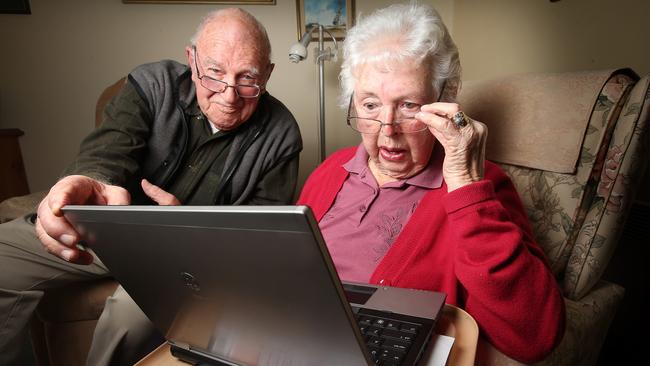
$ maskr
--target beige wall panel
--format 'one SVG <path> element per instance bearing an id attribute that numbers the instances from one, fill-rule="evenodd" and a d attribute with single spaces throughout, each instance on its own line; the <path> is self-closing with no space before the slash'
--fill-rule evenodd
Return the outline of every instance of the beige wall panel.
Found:
<path id="1" fill-rule="evenodd" d="M 479 79 L 524 72 L 554 72 L 601 69 L 623 67 L 632 67 L 637 73 L 646 74 L 650 72 L 650 49 L 648 39 L 650 28 L 648 17 L 650 13 L 650 2 L 643 0 L 561 0 L 557 2 L 542 0 L 456 0 L 454 8 L 454 37 L 459 47 L 466 80 Z"/>

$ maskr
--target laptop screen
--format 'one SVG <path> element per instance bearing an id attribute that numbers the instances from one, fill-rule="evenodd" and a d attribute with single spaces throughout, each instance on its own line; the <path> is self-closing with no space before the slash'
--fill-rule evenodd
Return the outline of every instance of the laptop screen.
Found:
<path id="1" fill-rule="evenodd" d="M 363 364 L 367 361 L 360 345 L 361 340 L 342 288 L 315 221 L 307 207 L 287 206 L 67 206 L 64 210 L 66 216 L 84 237 L 88 248 L 92 249 L 150 319 L 169 341 L 238 364 L 275 364 L 280 356 L 285 364 L 319 364 L 313 360 L 323 360 L 323 364 Z"/>

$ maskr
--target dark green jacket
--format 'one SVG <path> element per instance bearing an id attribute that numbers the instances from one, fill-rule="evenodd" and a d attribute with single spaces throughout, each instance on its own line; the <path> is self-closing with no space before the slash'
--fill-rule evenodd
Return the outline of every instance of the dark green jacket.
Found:
<path id="1" fill-rule="evenodd" d="M 141 99 L 138 104 L 123 96 L 124 91 L 117 96 L 105 107 L 103 123 L 82 142 L 79 155 L 66 171 L 64 175 L 79 174 L 89 176 L 104 182 L 125 187 L 132 194 L 132 203 L 139 204 L 147 202 L 140 186 L 140 179 L 145 178 L 164 189 L 178 168 L 187 152 L 188 121 L 192 115 L 198 113 L 195 90 L 190 70 L 187 66 L 174 61 L 167 60 L 138 66 L 128 75 L 128 82 L 137 92 Z M 266 92 L 260 98 L 257 109 L 251 117 L 236 130 L 225 164 L 219 189 L 222 194 L 207 205 L 218 202 L 230 204 L 246 204 L 263 183 L 265 173 L 288 160 L 295 160 L 295 168 L 285 182 L 291 192 L 278 198 L 278 203 L 290 203 L 297 180 L 298 156 L 303 147 L 298 126 L 293 116 L 283 104 Z"/>

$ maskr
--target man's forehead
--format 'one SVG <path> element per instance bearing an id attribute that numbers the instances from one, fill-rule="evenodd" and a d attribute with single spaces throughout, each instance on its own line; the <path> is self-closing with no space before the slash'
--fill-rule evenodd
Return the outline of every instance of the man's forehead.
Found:
<path id="1" fill-rule="evenodd" d="M 214 66 L 224 69 L 228 69 L 235 66 L 239 72 L 246 72 L 246 71 L 258 74 L 264 66 L 264 63 L 261 57 L 257 56 L 257 53 L 233 51 L 229 51 L 219 47 L 206 47 L 203 49 L 197 47 L 197 52 L 201 60 L 201 62 L 207 66 Z"/>

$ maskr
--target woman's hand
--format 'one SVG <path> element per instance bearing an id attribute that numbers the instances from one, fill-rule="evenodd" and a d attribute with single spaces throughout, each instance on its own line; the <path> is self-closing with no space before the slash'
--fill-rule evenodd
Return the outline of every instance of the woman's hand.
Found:
<path id="1" fill-rule="evenodd" d="M 456 125 L 452 120 L 457 113 L 462 113 L 458 104 L 437 102 L 422 106 L 421 110 L 415 117 L 427 125 L 429 130 L 443 147 L 446 155 L 443 164 L 443 176 L 449 192 L 466 185 L 482 180 L 484 175 L 485 151 L 487 136 L 487 128 L 485 124 L 466 117 L 467 124 L 463 126 Z"/>

